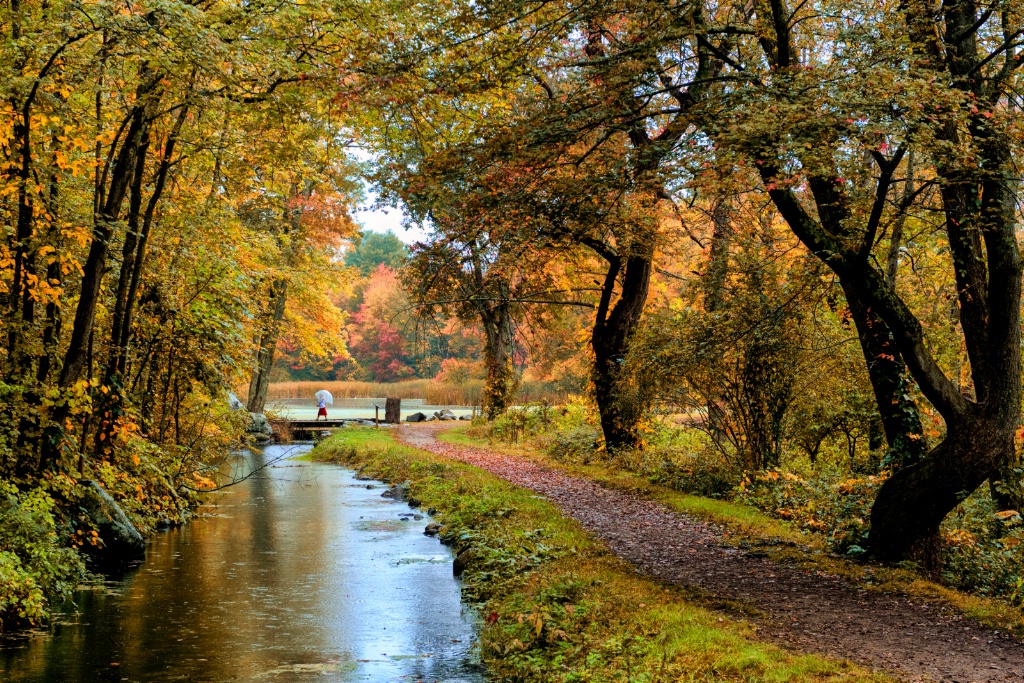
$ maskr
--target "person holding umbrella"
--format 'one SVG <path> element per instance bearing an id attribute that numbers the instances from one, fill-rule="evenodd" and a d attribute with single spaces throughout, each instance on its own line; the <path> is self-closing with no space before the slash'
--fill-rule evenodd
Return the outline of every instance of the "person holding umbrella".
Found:
<path id="1" fill-rule="evenodd" d="M 333 396 L 327 390 L 320 390 L 315 393 L 318 405 L 318 413 L 315 421 L 319 421 L 322 415 L 324 421 L 328 421 L 327 410 L 327 405 L 329 404 L 333 405 Z"/>

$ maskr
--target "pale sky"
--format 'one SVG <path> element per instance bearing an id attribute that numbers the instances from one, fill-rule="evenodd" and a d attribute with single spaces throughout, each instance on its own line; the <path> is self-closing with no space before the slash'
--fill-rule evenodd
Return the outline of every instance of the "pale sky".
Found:
<path id="1" fill-rule="evenodd" d="M 381 208 L 375 208 L 374 204 L 378 197 L 369 183 L 364 180 L 365 192 L 365 199 L 354 212 L 354 219 L 366 229 L 380 233 L 385 233 L 389 230 L 407 244 L 423 240 L 427 234 L 426 230 L 418 229 L 406 230 L 402 225 L 404 214 L 400 208 L 393 207 Z M 373 153 L 366 149 L 351 146 L 348 151 L 351 156 L 362 162 L 370 161 L 375 158 Z"/>
<path id="2" fill-rule="evenodd" d="M 408 230 L 403 227 L 402 223 L 404 215 L 401 209 L 393 207 L 381 208 L 373 208 L 376 197 L 368 188 L 367 198 L 355 211 L 355 219 L 365 228 L 378 233 L 384 233 L 390 230 L 407 244 L 425 239 L 427 232 L 420 228 Z"/>

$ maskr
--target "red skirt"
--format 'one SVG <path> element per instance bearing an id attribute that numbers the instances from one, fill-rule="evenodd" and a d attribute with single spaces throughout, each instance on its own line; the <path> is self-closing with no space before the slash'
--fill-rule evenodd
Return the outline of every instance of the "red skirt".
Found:
<path id="1" fill-rule="evenodd" d="M 327 409 L 325 408 L 319 408 L 319 410 L 317 416 L 322 416 L 327 417 Z"/>

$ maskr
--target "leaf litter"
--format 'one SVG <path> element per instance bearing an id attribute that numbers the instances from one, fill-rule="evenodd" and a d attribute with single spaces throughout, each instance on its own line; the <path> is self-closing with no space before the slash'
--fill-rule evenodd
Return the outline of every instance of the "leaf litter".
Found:
<path id="1" fill-rule="evenodd" d="M 571 476 L 524 459 L 477 447 L 439 442 L 434 435 L 451 425 L 402 425 L 397 437 L 409 445 L 484 469 L 510 482 L 544 495 L 608 545 L 611 551 L 646 574 L 693 590 L 702 603 L 736 616 L 739 612 L 763 637 L 794 650 L 845 658 L 910 681 L 953 683 L 1019 683 L 1024 680 L 1024 643 L 1011 636 L 984 626 L 950 608 L 920 602 L 905 594 L 865 590 L 838 576 L 779 564 L 762 552 L 737 549 L 728 544 L 722 527 L 668 508 L 633 492 L 607 488 L 591 480 Z"/>

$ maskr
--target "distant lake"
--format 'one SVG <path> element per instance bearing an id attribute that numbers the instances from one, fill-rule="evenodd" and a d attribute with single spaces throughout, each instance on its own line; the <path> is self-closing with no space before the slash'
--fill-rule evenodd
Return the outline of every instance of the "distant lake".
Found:
<path id="1" fill-rule="evenodd" d="M 333 406 L 327 406 L 328 418 L 357 418 L 374 419 L 374 404 L 380 405 L 380 418 L 384 418 L 384 399 L 370 399 L 336 398 Z M 293 419 L 315 419 L 318 410 L 316 401 L 313 397 L 309 399 L 273 399 L 267 401 L 267 409 L 284 415 Z M 409 415 L 418 412 L 422 412 L 428 415 L 442 409 L 449 409 L 457 416 L 472 414 L 472 408 L 465 406 L 440 406 L 424 404 L 423 399 L 402 399 L 402 408 L 401 413 L 403 420 Z"/>

